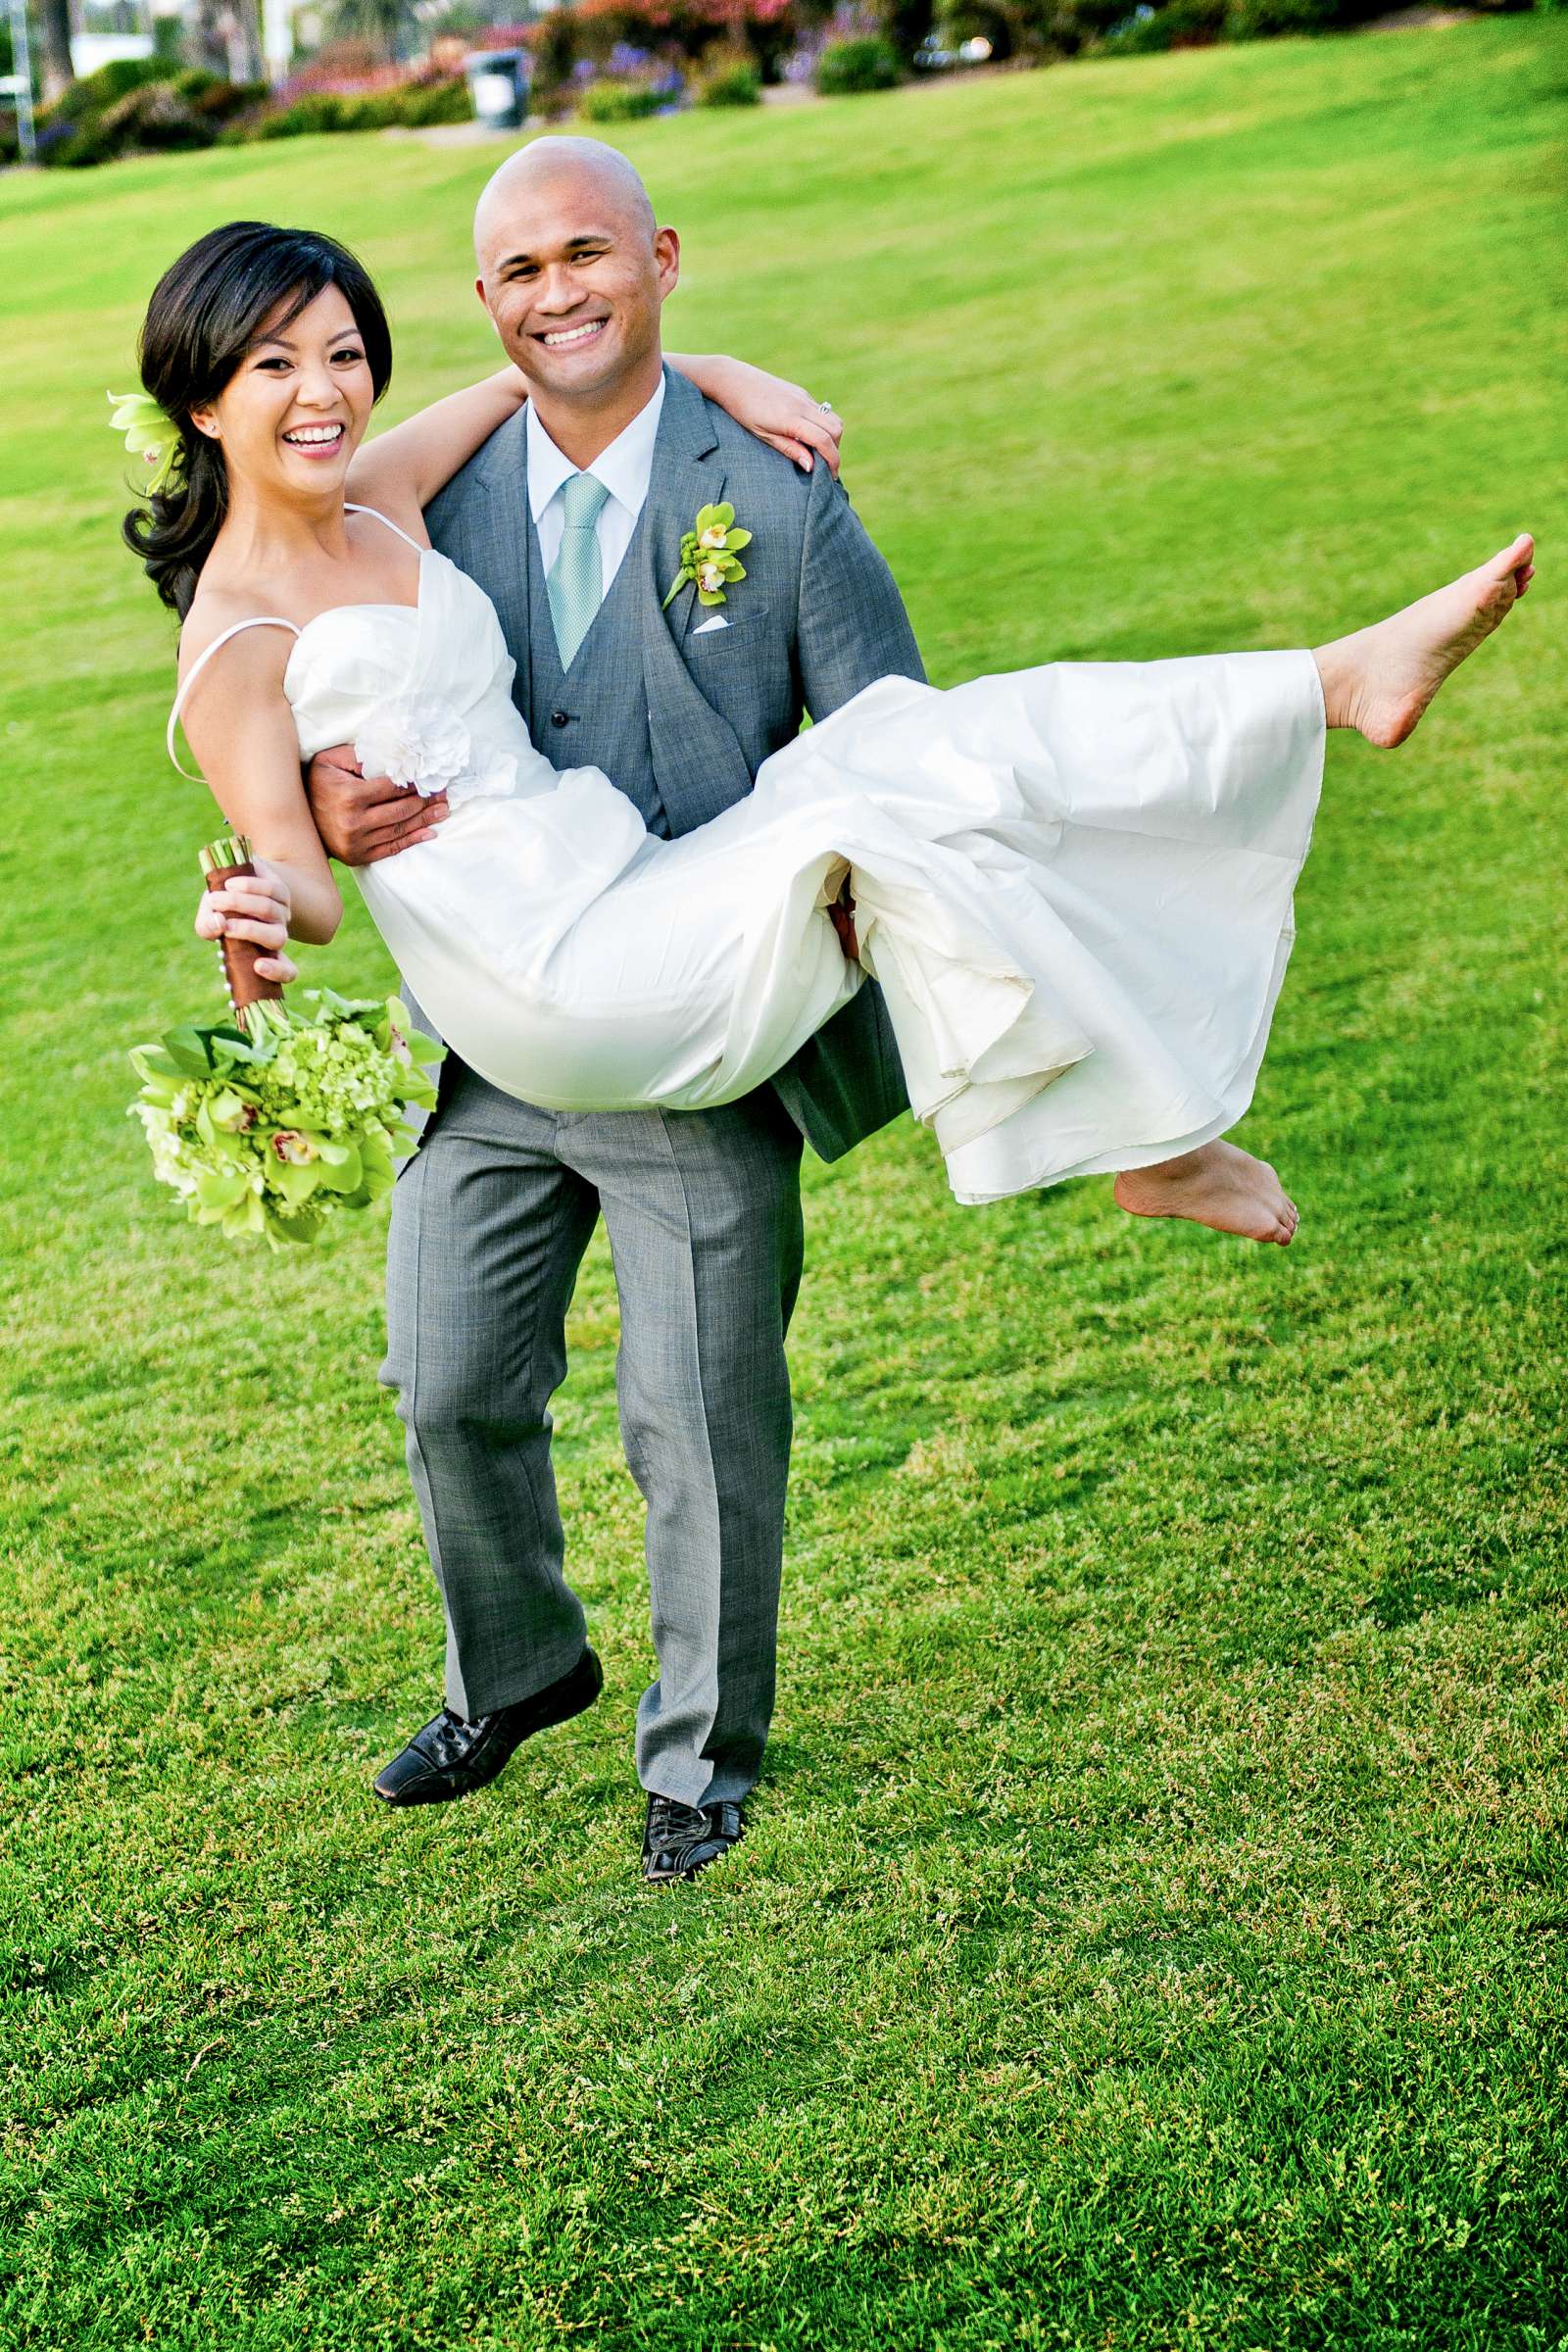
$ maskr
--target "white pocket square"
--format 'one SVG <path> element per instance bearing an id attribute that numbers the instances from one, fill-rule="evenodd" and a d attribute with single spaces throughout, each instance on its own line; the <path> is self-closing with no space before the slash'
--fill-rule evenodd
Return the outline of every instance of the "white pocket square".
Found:
<path id="1" fill-rule="evenodd" d="M 726 616 L 717 614 L 701 623 L 692 633 L 696 636 L 726 628 L 729 624 Z"/>

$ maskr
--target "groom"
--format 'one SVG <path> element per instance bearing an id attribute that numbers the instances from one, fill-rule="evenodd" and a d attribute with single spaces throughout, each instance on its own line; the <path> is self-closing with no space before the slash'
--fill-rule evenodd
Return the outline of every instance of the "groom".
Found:
<path id="1" fill-rule="evenodd" d="M 654 1884 L 693 1877 L 740 1838 L 772 1710 L 791 1408 L 784 1343 L 802 1270 L 801 1136 L 835 1159 L 906 1106 L 899 1062 L 879 995 L 869 984 L 774 1082 L 744 1101 L 704 1112 L 550 1113 L 504 1095 L 449 1056 L 438 1109 L 396 1190 L 390 1239 L 387 1364 L 448 1627 L 447 1704 L 378 1775 L 376 1793 L 395 1806 L 455 1798 L 491 1782 L 522 1740 L 590 1706 L 603 1682 L 579 1601 L 563 1575 L 564 1540 L 550 1458 L 550 1398 L 565 1374 L 564 1322 L 579 1264 L 599 1215 L 606 1217 L 620 1302 L 619 1405 L 627 1457 L 647 1502 L 646 1544 L 659 1673 L 637 1708 L 636 1765 L 648 1797 L 643 1873 Z M 535 742 L 559 768 L 602 766 L 662 838 L 687 833 L 747 794 L 765 757 L 881 675 L 924 673 L 892 577 L 824 463 L 807 474 L 741 429 L 662 362 L 661 306 L 677 281 L 680 249 L 623 157 L 592 140 L 551 137 L 512 156 L 482 193 L 475 220 L 479 293 L 532 398 L 431 504 L 431 539 L 492 596 L 516 664 L 514 699 Z M 311 805 L 326 848 L 350 865 L 397 851 L 425 821 L 385 779 L 364 779 L 324 755 L 310 770 Z M 689 586 L 662 610 L 698 509 L 726 501 L 751 534 L 745 580 L 710 616 Z"/>

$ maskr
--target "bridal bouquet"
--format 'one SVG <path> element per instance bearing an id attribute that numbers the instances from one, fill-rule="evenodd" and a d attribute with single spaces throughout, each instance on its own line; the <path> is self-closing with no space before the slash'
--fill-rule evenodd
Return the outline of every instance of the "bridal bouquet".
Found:
<path id="1" fill-rule="evenodd" d="M 219 1226 L 230 1240 L 265 1238 L 272 1247 L 313 1243 L 336 1211 L 366 1208 L 392 1190 L 395 1158 L 415 1141 L 402 1116 L 410 1106 L 434 1107 L 435 1087 L 421 1065 L 441 1058 L 442 1047 L 414 1030 L 400 1001 L 350 1001 L 325 988 L 302 993 L 299 1006 L 280 1000 L 251 1004 L 244 1022 L 177 1029 L 130 1054 L 142 1087 L 130 1109 L 146 1130 L 156 1177 L 180 1195 L 194 1223 Z"/>
<path id="2" fill-rule="evenodd" d="M 401 1002 L 347 1000 L 328 988 L 302 992 L 297 1004 L 286 1004 L 279 984 L 257 972 L 258 948 L 225 934 L 220 948 L 232 1018 L 217 1025 L 180 1027 L 130 1053 L 142 1088 L 129 1112 L 143 1123 L 157 1178 L 183 1199 L 194 1223 L 219 1226 L 229 1240 L 264 1238 L 272 1248 L 313 1243 L 335 1212 L 368 1207 L 391 1192 L 397 1155 L 416 1141 L 403 1116 L 407 1108 L 434 1108 L 437 1090 L 422 1065 L 441 1060 L 445 1049 L 415 1030 Z M 231 834 L 202 849 L 199 858 L 209 890 L 255 872 L 247 838 Z"/>

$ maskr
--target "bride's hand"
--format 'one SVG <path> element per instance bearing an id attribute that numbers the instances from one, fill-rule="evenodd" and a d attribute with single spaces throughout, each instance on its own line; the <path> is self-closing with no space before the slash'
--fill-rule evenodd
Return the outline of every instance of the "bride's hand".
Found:
<path id="1" fill-rule="evenodd" d="M 254 858 L 255 875 L 238 878 L 215 892 L 204 892 L 195 916 L 195 932 L 202 940 L 217 941 L 225 937 L 249 941 L 267 951 L 255 963 L 260 976 L 287 985 L 298 978 L 297 966 L 285 952 L 293 904 L 286 876 L 267 859 Z"/>
<path id="2" fill-rule="evenodd" d="M 720 356 L 703 360 L 701 389 L 747 429 L 809 472 L 818 455 L 838 478 L 843 421 L 832 409 L 813 399 L 805 388 L 735 358 Z"/>

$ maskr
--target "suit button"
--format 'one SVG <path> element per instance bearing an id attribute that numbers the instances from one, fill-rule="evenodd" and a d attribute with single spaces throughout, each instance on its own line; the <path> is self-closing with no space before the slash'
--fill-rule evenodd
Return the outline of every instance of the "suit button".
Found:
<path id="1" fill-rule="evenodd" d="M 568 715 L 564 710 L 558 709 L 551 712 L 551 723 L 558 728 L 564 727 L 568 722 Z"/>

